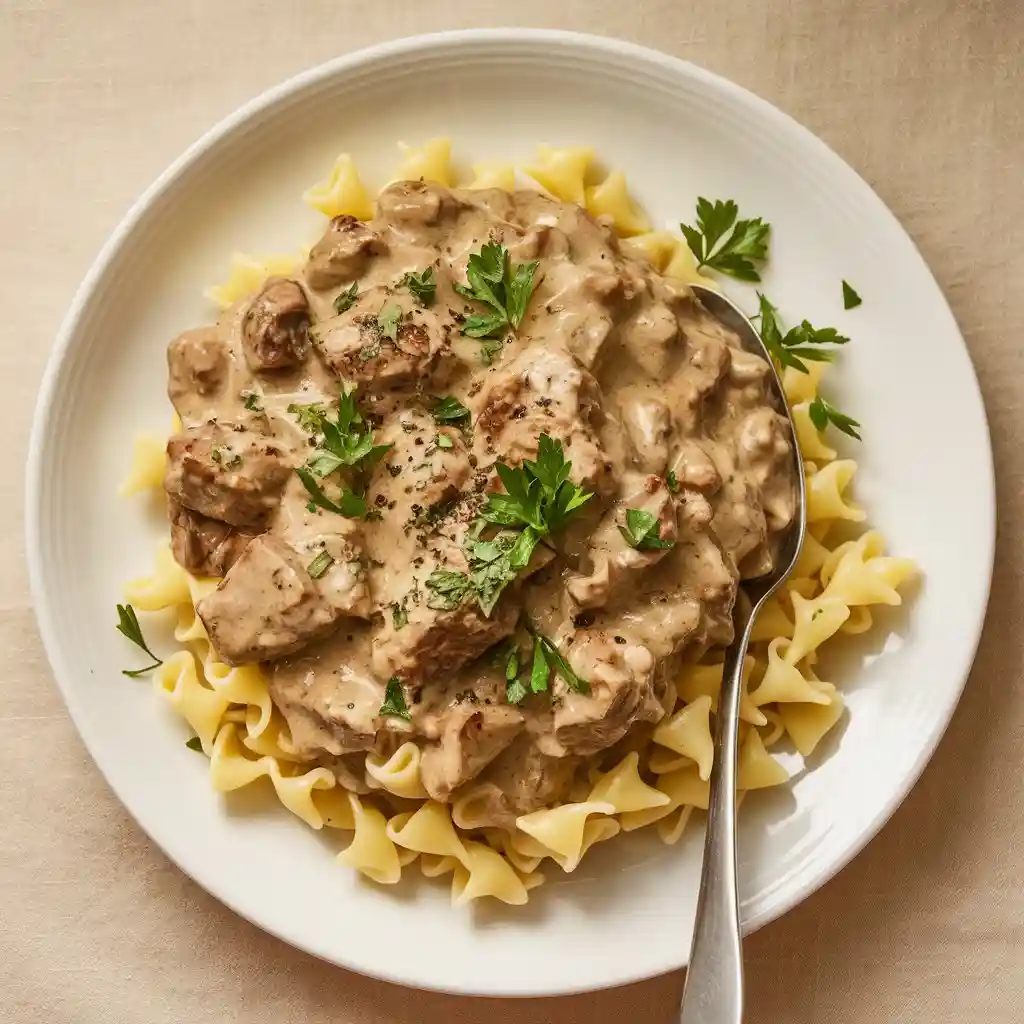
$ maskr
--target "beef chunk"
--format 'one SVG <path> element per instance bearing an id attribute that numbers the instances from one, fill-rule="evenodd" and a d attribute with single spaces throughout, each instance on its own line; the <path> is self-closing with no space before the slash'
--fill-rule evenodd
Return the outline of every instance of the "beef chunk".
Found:
<path id="1" fill-rule="evenodd" d="M 342 215 L 332 219 L 325 234 L 311 249 L 305 271 L 305 275 L 311 287 L 319 290 L 328 289 L 360 277 L 373 257 L 386 250 L 386 245 L 377 233 L 366 224 L 350 215 Z"/>
<path id="2" fill-rule="evenodd" d="M 332 371 L 346 380 L 388 388 L 423 380 L 428 377 L 446 343 L 445 331 L 435 312 L 416 306 L 408 295 L 389 296 L 384 288 L 367 291 L 351 310 L 323 325 L 318 342 L 318 350 Z M 381 326 L 381 315 L 390 308 L 400 312 L 400 320 L 391 328 Z"/>
<path id="3" fill-rule="evenodd" d="M 446 802 L 454 789 L 472 779 L 504 749 L 508 746 L 524 725 L 523 716 L 515 709 L 508 706 L 476 704 L 467 701 L 446 710 L 440 741 L 424 748 L 421 763 L 421 779 L 432 799 Z"/>
<path id="4" fill-rule="evenodd" d="M 630 643 L 618 644 L 611 635 L 596 630 L 579 634 L 569 650 L 569 660 L 575 672 L 590 683 L 590 693 L 567 692 L 554 715 L 555 737 L 568 753 L 587 756 L 598 752 L 618 742 L 636 722 L 658 722 L 664 715 L 664 709 L 657 698 L 654 682 L 655 659 L 646 647 Z"/>
<path id="5" fill-rule="evenodd" d="M 239 557 L 252 538 L 252 533 L 237 529 L 224 522 L 202 515 L 172 500 L 170 510 L 172 551 L 176 562 L 195 576 L 223 576 Z"/>
<path id="6" fill-rule="evenodd" d="M 259 294 L 250 303 L 242 322 L 243 345 L 247 362 L 253 371 L 259 372 L 290 368 L 300 365 L 308 352 L 308 331 L 310 316 L 308 299 L 298 283 L 287 278 L 273 277 L 267 280 Z"/>
<path id="7" fill-rule="evenodd" d="M 511 465 L 537 457 L 539 434 L 545 433 L 562 442 L 566 456 L 572 462 L 571 479 L 589 488 L 606 489 L 610 481 L 612 466 L 599 444 L 597 433 L 601 415 L 599 387 L 591 374 L 580 368 L 568 352 L 558 347 L 531 346 L 493 378 L 493 383 L 482 392 L 478 426 L 501 459 Z"/>
<path id="8" fill-rule="evenodd" d="M 386 187 L 379 195 L 377 201 L 378 217 L 405 226 L 428 226 L 437 224 L 445 216 L 457 211 L 462 206 L 448 190 L 438 184 L 422 181 L 397 181 Z"/>
<path id="9" fill-rule="evenodd" d="M 279 539 L 268 535 L 262 535 L 252 540 L 216 589 L 198 602 L 197 609 L 218 655 L 226 663 L 236 665 L 279 658 L 292 653 L 331 630 L 342 613 L 323 596 L 299 555 Z"/>
<path id="10" fill-rule="evenodd" d="M 217 327 L 204 327 L 184 332 L 170 343 L 167 350 L 168 370 L 168 395 L 176 410 L 183 419 L 188 418 L 192 409 L 209 405 L 223 393 L 227 385 L 230 369 L 230 354 L 228 346 Z"/>
<path id="11" fill-rule="evenodd" d="M 202 425 L 171 437 L 167 444 L 168 463 L 163 484 L 170 497 L 196 512 L 235 526 L 244 527 L 258 525 L 278 503 L 291 471 L 279 449 L 265 437 L 243 427 L 215 423 Z"/>

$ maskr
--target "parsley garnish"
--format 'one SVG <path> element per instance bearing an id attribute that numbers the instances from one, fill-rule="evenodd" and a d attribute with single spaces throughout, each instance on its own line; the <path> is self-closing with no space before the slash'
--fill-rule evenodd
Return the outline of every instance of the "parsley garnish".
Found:
<path id="1" fill-rule="evenodd" d="M 498 243 L 488 242 L 476 253 L 470 255 L 467 268 L 468 287 L 457 283 L 453 286 L 458 293 L 469 299 L 486 305 L 490 310 L 485 314 L 474 314 L 467 317 L 462 326 L 462 334 L 478 339 L 501 338 L 509 328 L 515 332 L 521 324 L 534 288 L 534 278 L 538 265 L 537 260 L 519 264 L 512 263 L 507 249 Z M 492 347 L 483 358 L 488 364 L 495 351 Z"/>
<path id="2" fill-rule="evenodd" d="M 374 445 L 372 428 L 358 411 L 354 390 L 340 396 L 335 422 L 331 422 L 326 414 L 320 415 L 318 429 L 323 435 L 323 440 L 312 457 L 307 461 L 306 467 L 318 477 L 326 477 L 341 468 L 359 465 L 363 468 L 369 468 L 391 449 L 394 445 Z"/>
<path id="3" fill-rule="evenodd" d="M 419 274 L 409 272 L 402 278 L 400 285 L 406 287 L 421 305 L 426 306 L 432 305 L 435 299 L 436 291 L 436 283 L 433 276 L 433 267 L 428 267 Z"/>
<path id="4" fill-rule="evenodd" d="M 808 369 L 804 360 L 815 362 L 831 362 L 833 353 L 815 346 L 848 344 L 849 339 L 832 328 L 815 328 L 805 319 L 800 325 L 789 330 L 783 335 L 780 325 L 777 308 L 762 293 L 758 293 L 760 309 L 760 335 L 769 353 L 782 370 L 790 366 L 800 372 L 807 373 Z"/>
<path id="5" fill-rule="evenodd" d="M 760 276 L 752 261 L 764 261 L 767 256 L 767 247 L 770 225 L 757 218 L 738 221 L 738 206 L 733 200 L 711 202 L 701 196 L 696 203 L 697 227 L 681 224 L 680 228 L 700 267 L 706 267 L 744 281 L 760 281 Z M 730 229 L 731 233 L 721 241 Z"/>
<path id="6" fill-rule="evenodd" d="M 667 475 L 666 480 L 667 488 L 671 493 L 675 493 L 678 491 L 679 487 L 677 476 L 674 470 L 670 470 Z"/>
<path id="7" fill-rule="evenodd" d="M 427 606 L 436 610 L 452 610 L 458 606 L 472 587 L 469 578 L 465 573 L 451 570 L 435 569 L 427 579 L 426 586 L 433 592 L 431 596 L 427 598 Z"/>
<path id="8" fill-rule="evenodd" d="M 117 603 L 118 624 L 116 628 L 127 638 L 146 653 L 153 659 L 153 663 L 141 669 L 135 670 L 123 670 L 124 675 L 134 678 L 138 677 L 163 664 L 162 660 L 155 655 L 148 646 L 144 638 L 135 610 L 131 604 L 122 605 Z"/>
<path id="9" fill-rule="evenodd" d="M 543 642 L 540 636 L 536 636 L 534 640 L 533 656 L 530 677 L 530 688 L 534 693 L 547 691 L 550 671 Z"/>
<path id="10" fill-rule="evenodd" d="M 321 433 L 322 425 L 326 415 L 326 411 L 321 403 L 315 403 L 302 405 L 293 403 L 287 406 L 287 411 L 297 417 L 302 428 L 311 433 Z"/>
<path id="11" fill-rule="evenodd" d="M 307 572 L 312 579 L 318 579 L 323 576 L 334 563 L 335 560 L 330 553 L 324 550 L 317 555 L 307 568 Z"/>
<path id="12" fill-rule="evenodd" d="M 437 401 L 432 414 L 435 421 L 438 425 L 449 424 L 459 424 L 470 419 L 470 411 L 456 398 L 452 396 L 443 396 Z"/>
<path id="13" fill-rule="evenodd" d="M 391 677 L 386 684 L 385 698 L 378 712 L 379 716 L 397 716 L 407 720 L 411 718 L 401 681 L 398 677 Z"/>
<path id="14" fill-rule="evenodd" d="M 453 449 L 454 443 L 451 437 L 445 434 L 438 434 L 435 439 L 435 442 L 438 448 L 443 449 Z"/>
<path id="15" fill-rule="evenodd" d="M 185 744 L 190 750 L 202 753 L 203 751 L 201 740 L 198 736 L 194 736 L 187 740 Z"/>
<path id="16" fill-rule="evenodd" d="M 344 290 L 335 297 L 334 304 L 335 312 L 340 315 L 350 309 L 356 301 L 358 296 L 358 282 L 354 282 L 349 288 Z"/>
<path id="17" fill-rule="evenodd" d="M 393 341 L 397 341 L 398 327 L 403 315 L 401 307 L 395 303 L 389 303 L 384 305 L 377 315 L 376 323 L 382 337 Z M 366 357 L 373 358 L 377 353 Z"/>
<path id="18" fill-rule="evenodd" d="M 626 513 L 626 526 L 618 526 L 619 531 L 629 545 L 639 550 L 652 550 L 669 549 L 673 547 L 675 542 L 663 540 L 660 536 L 660 525 L 658 519 L 650 513 L 641 509 L 627 508 Z"/>
<path id="19" fill-rule="evenodd" d="M 818 395 L 810 405 L 808 409 L 809 417 L 817 430 L 823 432 L 830 423 L 843 433 L 856 439 L 861 440 L 859 432 L 860 425 L 858 421 L 840 412 L 824 399 Z"/>
<path id="20" fill-rule="evenodd" d="M 303 466 L 295 470 L 310 496 L 310 500 L 307 505 L 307 510 L 313 512 L 319 507 L 328 511 L 350 518 L 365 518 L 367 511 L 367 505 L 364 497 L 355 493 L 347 488 L 342 489 L 338 502 L 334 501 L 327 496 L 312 473 Z"/>
<path id="21" fill-rule="evenodd" d="M 396 602 L 391 604 L 391 611 L 393 628 L 397 631 L 401 629 L 408 624 L 408 612 L 404 602 L 400 604 Z"/>
<path id="22" fill-rule="evenodd" d="M 263 408 L 260 399 L 259 393 L 251 390 L 244 390 L 239 393 L 245 408 L 250 411 L 257 412 L 262 412 Z"/>
<path id="23" fill-rule="evenodd" d="M 856 291 L 844 280 L 842 282 L 842 289 L 844 309 L 849 310 L 861 305 L 863 301 Z"/>

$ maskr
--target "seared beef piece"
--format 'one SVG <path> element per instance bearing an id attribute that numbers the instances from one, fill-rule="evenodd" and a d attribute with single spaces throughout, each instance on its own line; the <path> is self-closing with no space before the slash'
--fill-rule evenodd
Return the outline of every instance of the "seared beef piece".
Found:
<path id="1" fill-rule="evenodd" d="M 609 635 L 597 630 L 578 634 L 568 653 L 568 659 L 574 671 L 589 683 L 589 693 L 566 692 L 554 715 L 555 738 L 568 753 L 587 756 L 605 749 L 620 741 L 634 723 L 659 721 L 664 715 L 664 709 L 658 699 L 654 682 L 655 659 L 646 647 L 630 643 L 620 644 Z"/>
<path id="2" fill-rule="evenodd" d="M 168 396 L 180 416 L 187 418 L 191 406 L 212 404 L 224 390 L 228 380 L 230 365 L 230 350 L 219 329 L 215 327 L 202 327 L 182 333 L 169 344 L 167 352 L 168 370 Z"/>
<path id="3" fill-rule="evenodd" d="M 443 731 L 439 741 L 428 745 L 423 752 L 421 762 L 421 777 L 425 788 L 433 799 L 446 802 L 454 789 L 474 778 L 503 750 L 508 746 L 524 726 L 524 718 L 516 709 L 506 706 L 478 704 L 466 701 L 445 712 Z"/>
<path id="4" fill-rule="evenodd" d="M 436 312 L 417 306 L 410 296 L 403 294 L 390 295 L 384 288 L 374 288 L 363 294 L 352 309 L 324 324 L 317 342 L 318 350 L 331 370 L 344 379 L 383 388 L 389 388 L 426 380 L 443 350 L 447 347 L 445 330 Z M 399 319 L 391 325 L 381 325 L 381 315 L 391 311 L 399 312 Z"/>
<path id="5" fill-rule="evenodd" d="M 308 351 L 308 331 L 310 316 L 308 299 L 298 283 L 287 278 L 270 277 L 250 304 L 242 320 L 242 337 L 246 360 L 253 371 L 262 372 L 296 367 L 302 363 Z"/>
<path id="6" fill-rule="evenodd" d="M 190 509 L 235 526 L 245 527 L 261 525 L 266 516 L 278 503 L 291 471 L 280 450 L 271 439 L 237 424 L 207 423 L 171 437 L 167 443 L 168 463 L 163 484 L 170 497 Z"/>
<path id="7" fill-rule="evenodd" d="M 237 529 L 219 520 L 208 517 L 185 507 L 176 501 L 171 501 L 170 508 L 172 552 L 176 561 L 189 572 L 197 576 L 223 576 L 239 557 L 254 535 L 249 532 Z"/>
<path id="8" fill-rule="evenodd" d="M 597 430 L 601 417 L 599 387 L 591 374 L 581 368 L 566 350 L 556 347 L 542 349 L 538 346 L 530 346 L 506 368 L 498 372 L 485 387 L 480 400 L 477 426 L 502 460 L 512 466 L 537 456 L 539 434 L 545 433 L 562 442 L 566 458 L 572 461 L 571 480 L 588 488 L 605 489 L 613 467 L 599 444 Z"/>
<path id="9" fill-rule="evenodd" d="M 435 225 L 445 217 L 456 213 L 463 206 L 449 191 L 438 184 L 422 181 L 397 181 L 386 187 L 379 195 L 377 201 L 378 216 L 391 222 L 406 226 Z"/>
<path id="10" fill-rule="evenodd" d="M 311 641 L 327 634 L 343 613 L 327 600 L 307 571 L 307 566 L 297 553 L 276 537 L 261 535 L 251 542 L 215 590 L 199 601 L 197 608 L 216 651 L 224 662 L 234 665 L 271 660 L 293 653 Z"/>
<path id="11" fill-rule="evenodd" d="M 311 287 L 320 290 L 328 289 L 356 279 L 364 273 L 369 262 L 376 255 L 386 250 L 386 244 L 367 224 L 350 215 L 341 215 L 332 219 L 325 234 L 311 249 L 305 269 L 305 275 Z"/>

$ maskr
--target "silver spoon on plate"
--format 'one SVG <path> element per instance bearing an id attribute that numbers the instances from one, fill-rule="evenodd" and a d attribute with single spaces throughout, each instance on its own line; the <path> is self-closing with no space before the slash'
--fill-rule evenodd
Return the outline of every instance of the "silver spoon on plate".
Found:
<path id="1" fill-rule="evenodd" d="M 728 299 L 710 288 L 693 284 L 693 292 L 708 312 L 738 335 L 744 349 L 769 361 L 777 407 L 789 425 L 796 480 L 797 504 L 793 521 L 781 540 L 772 573 L 744 582 L 734 608 L 734 641 L 725 651 L 722 684 L 719 699 L 703 865 L 690 955 L 679 1024 L 740 1024 L 743 1012 L 743 972 L 737 876 L 736 825 L 736 783 L 739 711 L 742 688 L 742 669 L 756 613 L 789 576 L 798 560 L 806 530 L 806 490 L 802 463 L 793 422 L 778 373 L 760 337 L 750 320 Z"/>

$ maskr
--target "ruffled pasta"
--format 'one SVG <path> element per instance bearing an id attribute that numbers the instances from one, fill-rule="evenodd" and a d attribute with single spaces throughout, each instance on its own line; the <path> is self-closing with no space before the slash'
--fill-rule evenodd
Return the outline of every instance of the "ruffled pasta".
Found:
<path id="1" fill-rule="evenodd" d="M 307 189 L 301 198 L 310 206 L 331 218 L 342 215 L 350 215 L 362 220 L 370 219 L 374 212 L 374 205 L 360 178 L 353 158 L 346 152 L 338 157 L 326 178 Z"/>
<path id="2" fill-rule="evenodd" d="M 534 163 L 525 168 L 526 172 L 555 197 L 564 201 L 585 205 L 585 178 L 590 164 L 594 158 L 594 151 L 587 147 L 572 146 L 554 147 L 540 145 L 537 149 L 537 157 Z"/>
<path id="3" fill-rule="evenodd" d="M 514 191 L 516 186 L 515 177 L 515 169 L 512 164 L 500 162 L 480 162 L 472 166 L 474 178 L 466 187 L 472 189 L 497 188 L 510 192 Z"/>
<path id="4" fill-rule="evenodd" d="M 213 286 L 205 290 L 204 295 L 222 309 L 226 309 L 238 301 L 256 293 L 267 278 L 276 275 L 292 275 L 304 259 L 302 255 L 277 254 L 260 257 L 251 256 L 243 253 L 234 253 L 231 258 L 229 275 L 227 281 L 220 285 Z"/>
<path id="5" fill-rule="evenodd" d="M 118 492 L 119 496 L 130 496 L 145 490 L 158 488 L 162 486 L 164 476 L 166 457 L 166 446 L 164 440 L 148 433 L 136 435 L 134 440 L 131 466 L 128 474 L 120 486 Z"/>
<path id="6" fill-rule="evenodd" d="M 397 171 L 394 180 L 419 180 L 434 181 L 447 187 L 452 184 L 450 161 L 451 141 L 446 136 L 428 140 L 419 146 L 412 146 L 400 141 L 398 146 L 402 154 L 402 162 Z"/>
<path id="7" fill-rule="evenodd" d="M 624 237 L 643 234 L 650 231 L 650 221 L 628 194 L 625 175 L 621 172 L 616 171 L 611 173 L 599 185 L 585 189 L 585 207 L 593 216 L 605 218 L 609 221 L 617 234 Z"/>

